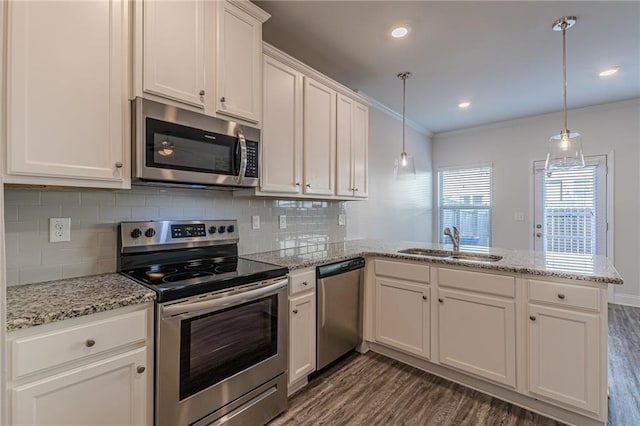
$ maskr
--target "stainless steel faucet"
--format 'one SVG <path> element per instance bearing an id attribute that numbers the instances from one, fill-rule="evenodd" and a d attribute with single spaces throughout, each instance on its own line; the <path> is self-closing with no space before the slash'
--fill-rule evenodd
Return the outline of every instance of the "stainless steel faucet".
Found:
<path id="1" fill-rule="evenodd" d="M 452 243 L 454 252 L 458 252 L 459 250 L 459 231 L 457 227 L 453 226 L 453 232 L 452 234 L 451 229 L 447 226 L 444 230 L 444 235 L 448 236 L 450 239 Z"/>

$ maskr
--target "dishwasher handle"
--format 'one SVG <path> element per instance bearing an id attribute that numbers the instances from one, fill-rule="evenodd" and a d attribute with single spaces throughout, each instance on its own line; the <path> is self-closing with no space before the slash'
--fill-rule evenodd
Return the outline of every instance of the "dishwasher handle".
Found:
<path id="1" fill-rule="evenodd" d="M 364 268 L 365 264 L 365 258 L 359 257 L 325 265 L 319 266 L 317 269 L 317 278 L 320 279 L 347 272 L 354 270 L 360 269 Z"/>

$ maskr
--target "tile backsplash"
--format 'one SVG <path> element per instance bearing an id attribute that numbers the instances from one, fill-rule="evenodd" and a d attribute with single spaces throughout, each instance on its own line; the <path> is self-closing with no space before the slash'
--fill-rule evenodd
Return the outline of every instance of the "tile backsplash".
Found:
<path id="1" fill-rule="evenodd" d="M 134 186 L 131 190 L 121 191 L 91 190 L 64 190 L 5 188 L 5 214 L 7 285 L 16 285 L 116 271 L 117 225 L 120 221 L 182 219 L 237 219 L 240 238 L 239 252 L 243 254 L 345 241 L 347 227 L 338 225 L 338 214 L 345 214 L 345 202 L 279 200 L 235 197 L 230 193 L 217 191 L 161 188 Z M 52 217 L 71 217 L 71 242 L 49 243 L 48 220 Z M 251 230 L 251 218 L 254 214 L 260 216 L 260 229 Z M 286 229 L 279 229 L 278 217 L 286 214 Z"/>

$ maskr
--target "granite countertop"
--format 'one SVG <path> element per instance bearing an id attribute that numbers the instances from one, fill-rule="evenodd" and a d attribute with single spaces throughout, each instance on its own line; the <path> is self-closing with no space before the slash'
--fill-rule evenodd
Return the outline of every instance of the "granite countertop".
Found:
<path id="1" fill-rule="evenodd" d="M 425 262 L 434 264 L 462 266 L 472 268 L 578 280 L 599 283 L 622 284 L 623 280 L 608 259 L 603 256 L 595 256 L 581 257 L 577 255 L 554 256 L 553 254 L 533 251 L 478 247 L 461 247 L 461 252 L 472 251 L 501 256 L 504 258 L 496 262 L 476 261 L 431 257 L 398 253 L 398 249 L 417 248 L 451 250 L 451 245 L 411 242 L 401 242 L 365 239 L 340 243 L 324 243 L 315 245 L 247 255 L 242 256 L 246 258 L 285 266 L 292 270 L 315 266 L 358 256 L 373 256 Z"/>
<path id="2" fill-rule="evenodd" d="M 13 286 L 7 287 L 7 331 L 12 331 L 81 316 L 147 302 L 155 299 L 155 292 L 121 275 L 113 273 L 24 285 Z"/>

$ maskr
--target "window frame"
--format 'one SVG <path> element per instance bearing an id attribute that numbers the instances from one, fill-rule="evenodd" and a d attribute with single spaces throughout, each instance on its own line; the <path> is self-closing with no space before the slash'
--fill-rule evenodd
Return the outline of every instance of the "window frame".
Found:
<path id="1" fill-rule="evenodd" d="M 484 162 L 482 163 L 438 167 L 436 171 L 436 177 L 435 181 L 436 185 L 435 191 L 436 195 L 436 229 L 434 233 L 434 242 L 441 245 L 441 237 L 443 230 L 443 225 L 441 222 L 442 213 L 441 212 L 442 207 L 441 200 L 442 193 L 441 176 L 441 172 L 452 171 L 459 171 L 485 168 L 489 169 L 489 206 L 468 206 L 469 209 L 482 210 L 487 210 L 489 215 L 488 222 L 488 243 L 486 247 L 491 247 L 493 240 L 493 213 L 494 193 L 493 189 L 494 167 L 493 162 Z M 479 245 L 474 247 L 484 247 Z M 458 206 L 466 206 L 462 204 Z"/>

